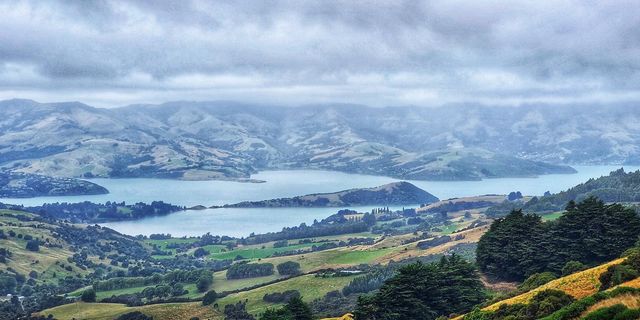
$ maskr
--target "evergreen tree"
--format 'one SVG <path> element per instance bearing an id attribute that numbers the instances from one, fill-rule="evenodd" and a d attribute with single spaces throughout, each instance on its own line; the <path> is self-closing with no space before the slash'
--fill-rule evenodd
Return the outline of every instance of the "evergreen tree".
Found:
<path id="1" fill-rule="evenodd" d="M 301 297 L 294 297 L 289 300 L 285 308 L 291 316 L 291 320 L 312 320 L 313 316 L 312 312 L 309 306 L 303 301 Z"/>

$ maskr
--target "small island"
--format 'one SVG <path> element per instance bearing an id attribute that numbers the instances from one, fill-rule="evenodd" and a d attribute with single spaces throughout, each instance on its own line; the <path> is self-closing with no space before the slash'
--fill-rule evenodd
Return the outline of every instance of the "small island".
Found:
<path id="1" fill-rule="evenodd" d="M 41 175 L 17 172 L 0 172 L 0 198 L 26 198 L 42 196 L 62 196 L 85 195 L 106 194 L 110 192 L 105 188 L 97 184 L 83 180 L 71 178 L 59 178 Z"/>
<path id="2" fill-rule="evenodd" d="M 247 201 L 234 204 L 228 204 L 221 206 L 214 206 L 211 208 L 254 208 L 277 207 L 334 207 L 353 206 L 376 205 L 404 205 L 427 204 L 439 201 L 437 197 L 423 190 L 408 182 L 395 182 L 372 188 L 359 188 L 346 190 L 330 193 L 324 193 L 312 194 L 287 198 L 282 198 L 258 201 Z"/>

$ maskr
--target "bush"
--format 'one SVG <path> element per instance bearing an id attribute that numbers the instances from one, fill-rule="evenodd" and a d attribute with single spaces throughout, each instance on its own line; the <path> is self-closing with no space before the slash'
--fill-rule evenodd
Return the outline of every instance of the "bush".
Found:
<path id="1" fill-rule="evenodd" d="M 153 320 L 153 317 L 149 316 L 146 315 L 139 311 L 133 311 L 135 312 L 131 312 L 124 314 L 120 315 L 116 320 Z"/>
<path id="2" fill-rule="evenodd" d="M 277 265 L 277 269 L 279 274 L 282 275 L 296 275 L 301 273 L 300 268 L 300 264 L 296 262 L 292 261 L 288 261 Z"/>
<path id="3" fill-rule="evenodd" d="M 616 315 L 620 314 L 628 310 L 628 308 L 622 304 L 617 304 L 612 306 L 599 309 L 590 313 L 582 319 L 587 320 L 611 320 L 616 318 Z"/>
<path id="4" fill-rule="evenodd" d="M 562 276 L 566 276 L 577 272 L 585 270 L 587 267 L 582 263 L 578 261 L 570 261 L 566 263 L 562 269 Z"/>
<path id="5" fill-rule="evenodd" d="M 96 293 L 93 287 L 82 292 L 81 297 L 81 301 L 86 302 L 95 302 L 96 300 Z"/>
<path id="6" fill-rule="evenodd" d="M 197 248 L 194 252 L 194 257 L 198 258 L 201 257 L 208 255 L 209 255 L 209 252 L 203 248 Z"/>
<path id="7" fill-rule="evenodd" d="M 203 275 L 199 277 L 196 283 L 197 290 L 200 292 L 204 292 L 210 287 L 213 282 L 213 279 L 211 274 L 206 274 L 208 275 Z"/>
<path id="8" fill-rule="evenodd" d="M 237 279 L 259 277 L 273 275 L 274 273 L 274 268 L 273 264 L 269 263 L 257 263 L 253 264 L 243 263 L 238 263 L 231 266 L 227 271 L 226 275 L 227 279 Z"/>
<path id="9" fill-rule="evenodd" d="M 532 290 L 549 282 L 558 278 L 551 272 L 543 272 L 541 273 L 536 273 L 527 278 L 518 288 L 522 292 L 526 292 Z"/>
<path id="10" fill-rule="evenodd" d="M 295 290 L 286 290 L 288 291 L 280 292 L 268 293 L 263 296 L 263 301 L 271 303 L 285 303 L 287 302 L 293 298 L 297 298 L 301 296 L 299 291 Z"/>
<path id="11" fill-rule="evenodd" d="M 39 250 L 39 241 L 37 240 L 29 240 L 26 245 L 26 249 L 33 252 L 38 252 Z"/>
<path id="12" fill-rule="evenodd" d="M 206 306 L 206 305 L 210 305 L 214 303 L 217 299 L 217 293 L 213 290 L 209 290 L 203 297 L 202 304 Z"/>
<path id="13" fill-rule="evenodd" d="M 611 266 L 602 274 L 599 279 L 601 283 L 600 290 L 605 290 L 620 284 L 634 279 L 639 276 L 638 271 L 628 265 L 624 264 L 617 265 Z"/>
<path id="14" fill-rule="evenodd" d="M 280 240 L 282 241 L 278 241 L 274 242 L 273 247 L 274 248 L 278 248 L 287 247 L 289 245 L 287 240 Z"/>

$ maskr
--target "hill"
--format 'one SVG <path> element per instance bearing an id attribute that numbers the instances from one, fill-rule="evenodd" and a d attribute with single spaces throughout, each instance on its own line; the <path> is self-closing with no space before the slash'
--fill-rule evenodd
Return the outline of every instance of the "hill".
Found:
<path id="1" fill-rule="evenodd" d="M 70 178 L 57 178 L 40 175 L 15 172 L 0 172 L 0 198 L 23 198 L 43 196 L 63 196 L 104 194 L 110 193 L 107 189 L 94 183 L 88 181 Z"/>
<path id="2" fill-rule="evenodd" d="M 248 201 L 222 206 L 225 207 L 244 208 L 251 207 L 337 207 L 352 206 L 375 205 L 385 206 L 390 205 L 404 205 L 427 204 L 432 203 L 440 199 L 408 182 L 395 182 L 372 188 L 361 188 L 346 190 L 330 193 L 323 193 L 292 197 L 258 201 Z"/>
<path id="3" fill-rule="evenodd" d="M 640 171 L 630 172 L 625 172 L 624 168 L 619 169 L 611 172 L 609 175 L 590 179 L 565 191 L 537 198 L 533 198 L 521 206 L 525 211 L 544 212 L 563 210 L 565 205 L 570 201 L 574 201 L 579 202 L 591 196 L 594 196 L 606 202 L 617 202 L 621 203 L 640 202 Z"/>
<path id="4" fill-rule="evenodd" d="M 544 114 L 551 119 L 543 126 L 529 123 L 527 112 L 488 108 L 469 111 L 453 108 L 428 109 L 414 108 L 371 108 L 353 105 L 283 107 L 251 105 L 228 102 L 175 102 L 158 105 L 133 106 L 110 109 L 101 109 L 75 102 L 43 104 L 28 100 L 7 100 L 0 103 L 5 120 L 0 123 L 0 166 L 5 169 L 61 177 L 159 177 L 195 180 L 216 179 L 248 180 L 257 170 L 276 169 L 322 169 L 389 176 L 401 179 L 436 180 L 475 180 L 486 178 L 575 172 L 571 167 L 541 162 L 548 160 L 559 163 L 558 153 L 585 152 L 582 136 L 572 143 L 550 148 L 545 144 L 527 145 L 523 141 L 532 142 L 531 131 L 552 135 L 558 108 Z M 602 152 L 593 150 L 587 159 L 601 161 Z M 504 123 L 513 124 L 509 134 L 502 134 Z M 630 155 L 620 154 L 612 159 L 626 159 Z M 482 119 L 470 122 L 469 117 Z M 567 160 L 575 159 L 563 153 Z"/>

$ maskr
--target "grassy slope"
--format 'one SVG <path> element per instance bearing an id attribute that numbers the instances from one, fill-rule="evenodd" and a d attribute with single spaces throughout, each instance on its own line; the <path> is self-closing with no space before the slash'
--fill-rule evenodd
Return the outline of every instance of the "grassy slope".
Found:
<path id="1" fill-rule="evenodd" d="M 120 315 L 130 312 L 139 311 L 151 316 L 156 320 L 188 320 L 195 316 L 201 319 L 221 320 L 224 318 L 222 314 L 212 308 L 203 306 L 199 303 L 180 303 L 151 305 L 136 307 L 128 307 L 122 304 L 80 303 L 82 302 L 64 305 L 39 312 L 45 316 L 52 314 L 56 319 L 65 320 L 73 319 L 100 320 L 112 320 Z"/>
<path id="2" fill-rule="evenodd" d="M 12 252 L 12 257 L 8 260 L 6 264 L 0 264 L 0 270 L 5 270 L 9 267 L 22 274 L 27 274 L 31 271 L 38 271 L 38 279 L 44 282 L 57 281 L 53 278 L 54 272 L 57 278 L 63 278 L 68 275 L 83 274 L 89 272 L 82 270 L 67 262 L 67 258 L 71 257 L 73 254 L 69 249 L 69 245 L 65 242 L 55 237 L 52 232 L 41 227 L 54 227 L 40 222 L 21 221 L 15 218 L 8 216 L 8 214 L 28 216 L 32 216 L 32 214 L 18 211 L 6 210 L 0 210 L 0 229 L 4 230 L 7 236 L 9 231 L 14 231 L 16 234 L 29 235 L 42 240 L 48 239 L 51 244 L 61 245 L 63 248 L 51 248 L 41 245 L 38 252 L 29 251 L 25 249 L 27 241 L 17 237 L 10 237 L 0 240 L 0 247 L 8 249 Z M 56 262 L 72 266 L 72 271 L 67 271 L 58 264 Z"/>
<path id="3" fill-rule="evenodd" d="M 234 303 L 247 300 L 247 309 L 250 313 L 255 314 L 262 312 L 266 308 L 278 305 L 264 302 L 262 299 L 266 293 L 281 292 L 288 290 L 299 290 L 304 300 L 308 302 L 321 297 L 331 291 L 340 290 L 350 282 L 356 276 L 342 277 L 337 277 L 323 278 L 312 275 L 305 275 L 252 290 L 230 295 L 219 300 L 218 302 L 222 309 L 225 304 Z"/>
<path id="4" fill-rule="evenodd" d="M 608 263 L 589 269 L 557 279 L 535 289 L 517 296 L 498 302 L 487 307 L 483 310 L 496 310 L 500 305 L 505 304 L 527 303 L 539 292 L 546 289 L 554 289 L 563 291 L 577 299 L 583 298 L 597 292 L 600 286 L 599 277 L 610 266 L 621 263 L 625 259 L 618 259 Z"/>

